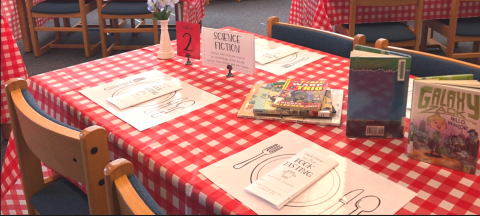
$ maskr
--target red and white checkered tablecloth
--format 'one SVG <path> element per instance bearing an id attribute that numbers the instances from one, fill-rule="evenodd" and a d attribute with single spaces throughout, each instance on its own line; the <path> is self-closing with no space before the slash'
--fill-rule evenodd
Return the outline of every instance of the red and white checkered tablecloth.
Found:
<path id="1" fill-rule="evenodd" d="M 17 9 L 17 5 L 15 0 L 2 0 L 1 5 L 1 14 L 6 18 L 13 33 L 15 40 L 19 40 L 22 39 L 19 17 Z M 204 5 L 206 0 L 180 0 L 185 2 L 183 10 L 183 16 L 184 22 L 198 23 L 202 20 L 205 15 Z M 51 18 L 36 18 L 36 26 L 43 26 Z M 34 4 L 45 0 L 33 0 Z M 143 1 L 147 0 L 140 0 Z"/>
<path id="2" fill-rule="evenodd" d="M 9 116 L 7 101 L 5 93 L 5 84 L 9 79 L 14 78 L 21 78 L 26 79 L 28 76 L 22 57 L 17 46 L 16 42 L 13 37 L 12 32 L 5 17 L 1 14 L 1 49 L 0 47 L 1 55 L 0 53 L 1 59 L 1 101 L 0 105 L 1 117 L 0 119 L 2 124 L 10 122 L 10 114 Z"/>
<path id="3" fill-rule="evenodd" d="M 407 139 L 352 139 L 345 136 L 345 127 L 347 105 L 345 97 L 342 113 L 343 123 L 340 127 L 323 126 L 237 118 L 236 114 L 253 84 L 258 81 L 272 82 L 289 78 L 308 79 L 328 78 L 332 88 L 344 89 L 347 96 L 349 60 L 344 58 L 317 51 L 327 56 L 281 76 L 274 75 L 258 69 L 253 76 L 234 72 L 235 78 L 226 78 L 227 69 L 202 66 L 200 60 L 192 60 L 194 65 L 188 66 L 184 65 L 186 58 L 180 57 L 163 61 L 157 59 L 158 45 L 145 48 L 65 68 L 31 77 L 30 91 L 43 109 L 58 120 L 81 129 L 91 125 L 98 124 L 106 128 L 109 137 L 110 160 L 122 157 L 133 162 L 137 175 L 161 207 L 165 208 L 168 214 L 255 214 L 251 210 L 199 173 L 200 169 L 249 147 L 283 130 L 289 130 L 364 167 L 412 190 L 419 194 L 396 214 L 480 214 L 480 182 L 478 174 L 472 175 L 409 159 L 405 156 Z M 140 132 L 79 93 L 82 88 L 95 86 L 153 69 L 156 69 L 224 99 L 217 102 L 147 130 Z M 20 184 L 18 180 L 18 167 L 14 148 L 10 139 L 2 170 L 1 183 L 2 191 L 1 214 L 22 214 L 26 208 Z M 479 173 L 480 162 L 477 162 L 477 173 Z M 291 45 L 300 49 L 308 48 Z"/>
<path id="4" fill-rule="evenodd" d="M 290 12 L 289 23 L 299 25 L 320 29 L 333 31 L 332 25 L 347 24 L 349 20 L 349 0 L 292 0 L 291 8 Z M 404 21 L 410 21 L 414 20 L 415 9 L 415 5 L 390 7 L 371 7 L 361 6 L 357 7 L 357 23 L 395 22 Z M 423 20 L 442 19 L 449 19 L 451 7 L 451 0 L 424 0 Z M 480 17 L 480 2 L 461 2 L 459 9 L 459 17 Z"/>

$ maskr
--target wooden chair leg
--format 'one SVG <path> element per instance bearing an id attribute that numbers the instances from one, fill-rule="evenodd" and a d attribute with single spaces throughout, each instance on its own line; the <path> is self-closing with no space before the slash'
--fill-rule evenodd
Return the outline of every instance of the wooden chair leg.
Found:
<path id="1" fill-rule="evenodd" d="M 153 26 L 154 42 L 155 44 L 159 44 L 160 39 L 159 38 L 159 33 L 158 22 L 157 20 L 153 20 L 153 25 L 151 26 Z"/>
<path id="2" fill-rule="evenodd" d="M 107 51 L 107 36 L 104 30 L 106 26 L 106 20 L 100 17 L 99 23 L 99 27 L 101 40 L 101 45 L 102 55 L 103 57 L 107 57 L 108 56 Z"/>
<path id="3" fill-rule="evenodd" d="M 428 27 L 424 25 L 422 27 L 421 37 L 420 50 L 421 51 L 426 52 L 427 43 L 428 35 L 429 37 L 428 32 Z"/>
<path id="4" fill-rule="evenodd" d="M 56 40 L 55 40 L 56 42 L 54 43 L 61 43 L 61 32 L 57 32 L 59 31 L 55 32 L 56 36 Z M 60 27 L 60 19 L 58 18 L 54 18 L 54 26 L 56 27 Z"/>
<path id="5" fill-rule="evenodd" d="M 135 29 L 136 25 L 135 23 L 135 19 L 131 19 L 130 22 L 131 20 L 131 28 L 134 29 Z M 136 34 L 135 32 L 132 32 L 132 36 Z"/>
<path id="6" fill-rule="evenodd" d="M 64 27 L 71 27 L 70 18 L 63 18 L 63 23 Z M 73 32 L 67 32 L 67 36 L 73 34 Z"/>
<path id="7" fill-rule="evenodd" d="M 12 129 L 11 124 L 12 123 L 4 123 L 2 124 L 1 125 L 1 132 L 4 139 L 9 139 L 10 134 Z"/>
<path id="8" fill-rule="evenodd" d="M 111 28 L 117 28 L 121 27 L 119 25 L 118 19 L 113 19 L 111 20 L 112 22 L 113 27 Z M 115 37 L 115 42 L 118 46 L 120 43 L 120 34 L 118 33 L 114 33 Z"/>
<path id="9" fill-rule="evenodd" d="M 86 57 L 90 57 L 94 54 L 92 53 L 91 53 L 89 37 L 88 31 L 88 27 L 86 15 L 83 15 L 81 19 L 82 27 L 81 26 L 82 30 L 84 45 L 85 55 Z"/>
<path id="10" fill-rule="evenodd" d="M 475 41 L 477 42 L 473 42 L 473 50 L 471 50 L 475 53 L 476 52 L 478 53 L 480 50 L 480 41 Z M 472 61 L 473 64 L 478 64 L 478 62 L 479 58 L 473 58 Z"/>

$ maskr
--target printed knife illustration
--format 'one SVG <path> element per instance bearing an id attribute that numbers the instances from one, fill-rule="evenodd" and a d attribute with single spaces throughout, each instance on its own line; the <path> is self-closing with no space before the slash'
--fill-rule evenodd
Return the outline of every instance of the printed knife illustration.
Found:
<path id="1" fill-rule="evenodd" d="M 353 190 L 347 193 L 342 197 L 340 198 L 339 202 L 338 202 L 331 206 L 326 209 L 322 212 L 319 214 L 327 215 L 331 215 L 333 214 L 343 206 L 348 204 L 349 202 L 353 200 L 357 197 L 364 192 L 364 189 L 355 189 L 357 190 Z"/>
<path id="2" fill-rule="evenodd" d="M 236 169 L 239 169 L 250 163 L 255 160 L 265 155 L 269 155 L 274 153 L 283 148 L 282 146 L 278 144 L 275 144 L 265 149 L 259 154 L 251 158 L 239 163 L 234 165 L 233 167 Z"/>

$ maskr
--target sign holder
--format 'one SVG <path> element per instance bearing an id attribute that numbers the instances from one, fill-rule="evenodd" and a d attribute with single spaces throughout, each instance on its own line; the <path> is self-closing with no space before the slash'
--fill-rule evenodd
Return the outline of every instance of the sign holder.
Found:
<path id="1" fill-rule="evenodd" d="M 184 64 L 187 65 L 192 65 L 193 64 L 190 60 L 190 53 L 188 53 L 186 54 L 187 60 Z"/>
<path id="2" fill-rule="evenodd" d="M 231 65 L 227 65 L 227 69 L 229 69 L 229 71 L 226 75 L 226 77 L 234 77 L 234 74 L 230 71 L 232 70 L 232 66 Z"/>

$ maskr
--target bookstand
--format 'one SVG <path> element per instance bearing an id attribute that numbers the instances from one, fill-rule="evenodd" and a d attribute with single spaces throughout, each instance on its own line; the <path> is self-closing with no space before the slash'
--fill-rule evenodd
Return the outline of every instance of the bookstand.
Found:
<path id="1" fill-rule="evenodd" d="M 188 53 L 186 54 L 187 60 L 184 64 L 187 65 L 192 65 L 193 64 L 190 60 L 190 54 Z"/>
<path id="2" fill-rule="evenodd" d="M 231 73 L 232 67 L 231 65 L 227 65 L 227 69 L 229 69 L 229 71 L 226 75 L 226 77 L 233 77 L 234 76 L 232 72 Z"/>

